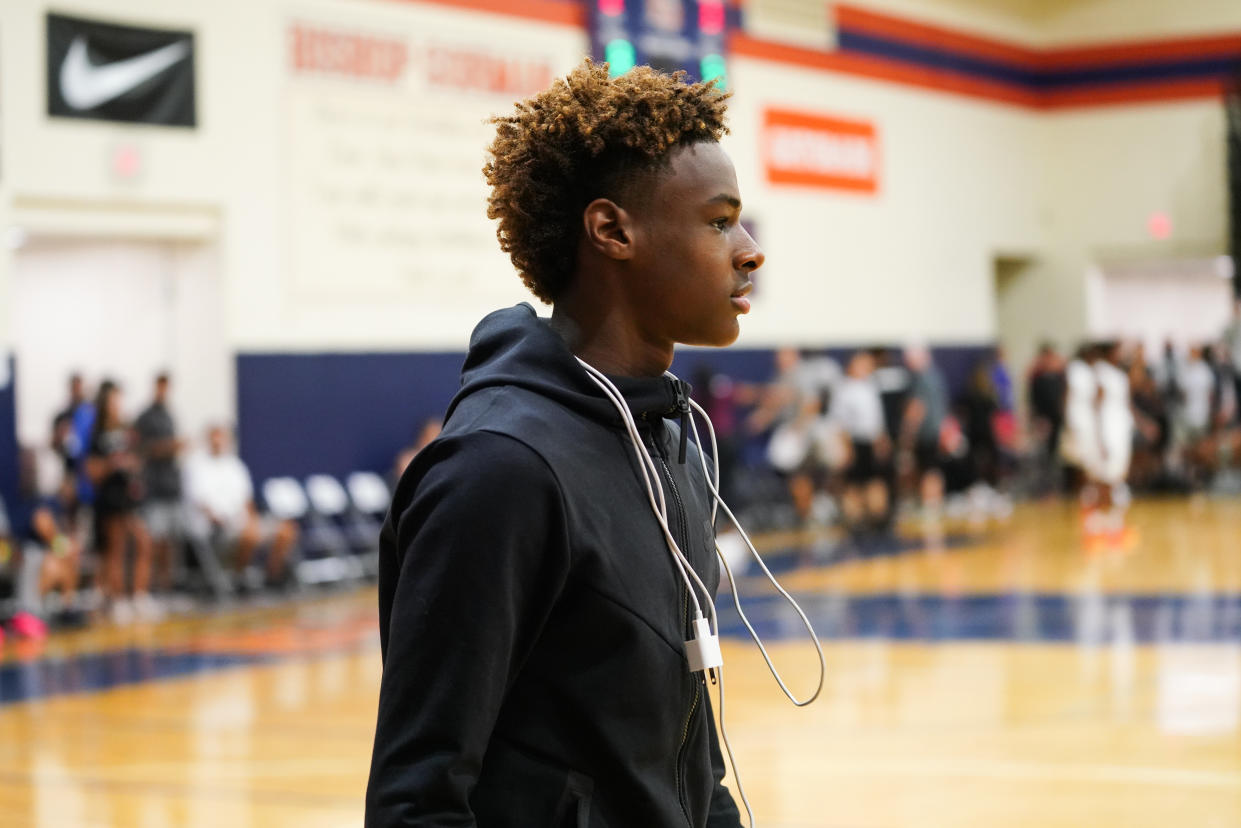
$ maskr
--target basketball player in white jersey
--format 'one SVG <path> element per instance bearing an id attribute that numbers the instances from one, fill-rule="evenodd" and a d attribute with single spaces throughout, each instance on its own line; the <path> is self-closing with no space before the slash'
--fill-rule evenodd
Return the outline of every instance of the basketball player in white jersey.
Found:
<path id="1" fill-rule="evenodd" d="M 1126 483 L 1132 451 L 1134 424 L 1128 375 L 1120 366 L 1121 354 L 1120 342 L 1112 341 L 1100 346 L 1100 358 L 1093 364 L 1098 387 L 1098 436 L 1099 448 L 1095 478 L 1099 488 L 1101 510 L 1094 526 L 1087 526 L 1088 530 L 1100 531 L 1115 539 L 1123 533 L 1125 512 L 1129 502 L 1129 492 Z"/>
<path id="2" fill-rule="evenodd" d="M 1066 368 L 1067 390 L 1065 404 L 1066 439 L 1061 443 L 1061 450 L 1066 462 L 1079 470 L 1082 476 L 1080 494 L 1083 507 L 1089 510 L 1093 508 L 1098 498 L 1095 482 L 1101 465 L 1100 452 L 1098 407 L 1100 394 L 1097 377 L 1093 367 L 1097 357 L 1097 348 L 1090 343 L 1080 347 Z"/>

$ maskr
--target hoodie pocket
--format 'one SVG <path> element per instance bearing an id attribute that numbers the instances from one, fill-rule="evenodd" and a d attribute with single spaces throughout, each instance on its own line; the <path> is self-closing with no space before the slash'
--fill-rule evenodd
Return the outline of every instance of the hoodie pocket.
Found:
<path id="1" fill-rule="evenodd" d="M 471 801 L 479 824 L 509 828 L 590 828 L 594 782 L 592 778 L 499 740 L 494 740 L 490 748 Z"/>

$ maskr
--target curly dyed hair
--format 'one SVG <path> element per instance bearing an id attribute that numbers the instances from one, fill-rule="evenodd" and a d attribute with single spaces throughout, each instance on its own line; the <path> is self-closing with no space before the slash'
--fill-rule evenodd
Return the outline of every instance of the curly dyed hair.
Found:
<path id="1" fill-rule="evenodd" d="M 609 78 L 607 65 L 587 61 L 532 99 L 517 103 L 515 113 L 491 118 L 498 131 L 489 151 L 491 158 L 483 170 L 490 189 L 487 217 L 499 220 L 497 235 L 502 251 L 508 252 L 524 283 L 540 300 L 551 304 L 571 280 L 584 207 L 596 198 L 623 198 L 631 181 L 658 168 L 674 147 L 718 139 L 728 131 L 724 121 L 726 93 L 709 83 L 686 84 L 684 71 L 666 76 L 644 65 L 616 78 Z"/>

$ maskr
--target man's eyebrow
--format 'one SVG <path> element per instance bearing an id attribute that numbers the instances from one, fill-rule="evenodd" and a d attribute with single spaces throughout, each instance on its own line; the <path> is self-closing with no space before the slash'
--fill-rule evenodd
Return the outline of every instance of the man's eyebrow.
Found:
<path id="1" fill-rule="evenodd" d="M 721 193 L 708 200 L 707 204 L 713 204 L 718 202 L 722 202 L 727 204 L 735 209 L 740 209 L 742 205 L 740 199 L 735 196 L 725 193 Z"/>

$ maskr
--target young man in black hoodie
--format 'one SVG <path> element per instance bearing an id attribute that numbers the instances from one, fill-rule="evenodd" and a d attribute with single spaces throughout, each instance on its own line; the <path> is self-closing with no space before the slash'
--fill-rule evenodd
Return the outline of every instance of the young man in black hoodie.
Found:
<path id="1" fill-rule="evenodd" d="M 719 582 L 708 486 L 694 444 L 686 445 L 687 385 L 663 375 L 672 362 L 674 343 L 725 346 L 735 341 L 761 251 L 739 222 L 741 202 L 733 166 L 717 143 L 722 134 L 725 93 L 642 67 L 616 78 L 589 62 L 496 122 L 497 134 L 485 172 L 500 243 L 536 297 L 554 306 L 548 321 L 524 304 L 486 316 L 473 334 L 461 381 L 440 437 L 417 456 L 401 479 L 382 534 L 379 597 L 384 669 L 367 802 L 368 826 L 424 826 L 650 828 L 739 826 L 739 812 L 727 788 L 704 673 L 689 670 L 684 642 L 691 636 L 691 598 L 651 507 L 621 414 L 575 358 L 605 373 L 621 392 L 655 465 L 667 503 L 669 531 L 712 593 Z"/>

